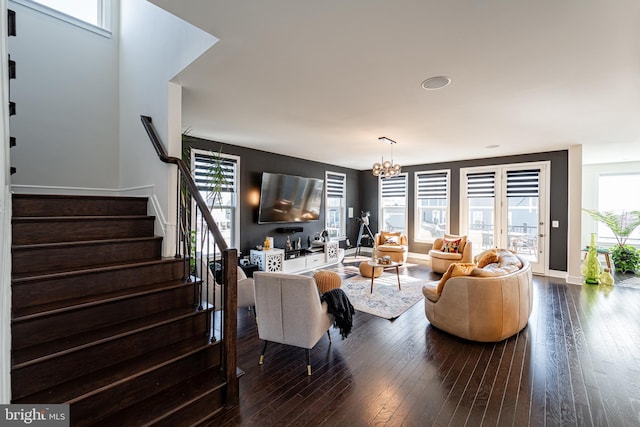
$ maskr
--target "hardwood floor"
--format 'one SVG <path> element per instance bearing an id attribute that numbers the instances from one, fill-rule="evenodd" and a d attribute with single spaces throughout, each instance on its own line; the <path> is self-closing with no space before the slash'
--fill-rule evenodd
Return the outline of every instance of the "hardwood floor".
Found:
<path id="1" fill-rule="evenodd" d="M 424 303 L 419 302 L 393 322 L 357 311 L 352 334 L 345 340 L 332 328 L 333 344 L 325 336 L 311 352 L 313 376 L 306 376 L 304 350 L 270 343 L 264 365 L 257 365 L 261 346 L 253 316 L 247 310 L 239 313 L 238 365 L 247 373 L 240 379 L 240 405 L 224 413 L 208 425 L 305 425 L 466 426 L 640 426 L 640 289 L 626 286 L 603 287 L 568 285 L 563 280 L 534 276 L 535 302 L 528 326 L 517 335 L 499 343 L 483 344 L 458 339 L 431 326 L 424 315 Z M 403 274 L 426 278 L 437 278 L 425 266 L 403 267 Z"/>

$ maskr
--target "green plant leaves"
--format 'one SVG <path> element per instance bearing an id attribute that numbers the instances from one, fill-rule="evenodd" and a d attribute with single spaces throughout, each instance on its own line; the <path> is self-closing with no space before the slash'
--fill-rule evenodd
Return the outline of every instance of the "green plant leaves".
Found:
<path id="1" fill-rule="evenodd" d="M 617 213 L 610 211 L 602 211 L 582 209 L 595 220 L 603 223 L 612 231 L 616 239 L 617 243 L 621 246 L 625 244 L 629 236 L 640 224 L 640 211 L 624 211 L 621 213 Z"/>

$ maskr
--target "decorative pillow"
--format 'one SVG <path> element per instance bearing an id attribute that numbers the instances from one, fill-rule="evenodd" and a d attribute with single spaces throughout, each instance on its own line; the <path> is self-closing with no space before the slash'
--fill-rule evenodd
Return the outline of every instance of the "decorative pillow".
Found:
<path id="1" fill-rule="evenodd" d="M 399 245 L 399 236 L 388 236 L 384 242 L 383 244 L 388 245 Z"/>
<path id="2" fill-rule="evenodd" d="M 444 234 L 443 238 L 445 239 L 452 240 L 460 239 L 461 241 L 459 248 L 460 252 L 464 251 L 467 241 L 467 236 L 465 235 L 458 236 L 460 235 L 458 235 Z"/>
<path id="3" fill-rule="evenodd" d="M 490 264 L 499 262 L 499 259 L 497 249 L 489 249 L 485 251 L 476 256 L 476 262 L 478 268 L 482 268 Z"/>
<path id="4" fill-rule="evenodd" d="M 380 241 L 384 242 L 389 239 L 391 238 L 395 238 L 399 240 L 398 241 L 399 243 L 401 233 L 399 232 L 388 232 L 382 231 L 380 234 Z"/>
<path id="5" fill-rule="evenodd" d="M 476 267 L 476 264 L 472 263 L 451 263 L 438 284 L 437 290 L 437 294 L 440 295 L 445 284 L 448 279 L 452 277 L 461 276 L 466 276 L 471 275 L 473 271 Z"/>
<path id="6" fill-rule="evenodd" d="M 459 253 L 461 239 L 452 240 L 448 239 L 444 238 L 446 239 L 443 239 L 442 252 L 451 253 Z"/>

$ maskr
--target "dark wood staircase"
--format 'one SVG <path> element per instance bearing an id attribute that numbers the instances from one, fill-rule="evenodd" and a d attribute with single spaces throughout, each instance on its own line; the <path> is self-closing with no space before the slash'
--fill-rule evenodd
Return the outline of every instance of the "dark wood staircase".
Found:
<path id="1" fill-rule="evenodd" d="M 184 258 L 162 258 L 162 239 L 154 235 L 154 218 L 147 215 L 146 198 L 14 195 L 12 226 L 12 403 L 70 403 L 72 426 L 98 425 L 113 426 L 165 425 L 169 426 L 196 425 L 216 415 L 224 407 L 226 382 L 220 366 L 224 358 L 221 342 L 210 343 L 210 309 L 198 310 L 196 302 L 197 284 L 185 280 Z"/>

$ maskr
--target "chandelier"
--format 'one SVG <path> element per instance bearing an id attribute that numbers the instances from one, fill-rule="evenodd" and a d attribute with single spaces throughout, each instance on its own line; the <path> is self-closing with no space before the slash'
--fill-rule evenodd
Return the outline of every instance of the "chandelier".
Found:
<path id="1" fill-rule="evenodd" d="M 381 157 L 381 161 L 379 164 L 378 162 L 374 163 L 372 168 L 372 172 L 374 176 L 383 178 L 398 175 L 401 171 L 401 165 L 393 163 L 393 146 L 396 142 L 386 137 L 379 137 L 378 139 L 383 143 L 389 144 L 391 147 L 391 161 L 387 160 L 385 162 L 383 154 Z"/>

